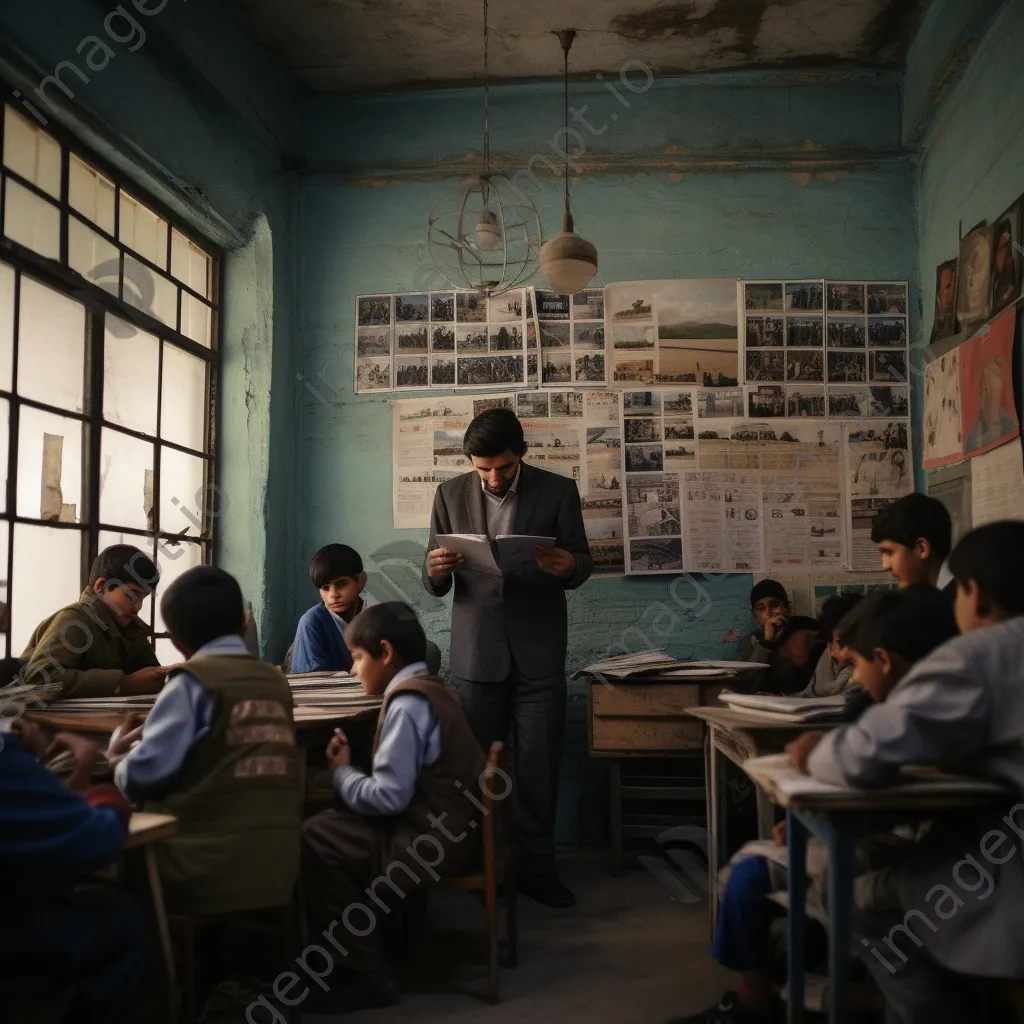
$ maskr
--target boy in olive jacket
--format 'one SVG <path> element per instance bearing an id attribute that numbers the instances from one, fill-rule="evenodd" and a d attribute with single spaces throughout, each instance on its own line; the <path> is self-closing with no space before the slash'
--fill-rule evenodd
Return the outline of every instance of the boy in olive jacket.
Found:
<path id="1" fill-rule="evenodd" d="M 21 656 L 25 683 L 60 683 L 60 698 L 128 696 L 158 692 L 163 684 L 166 669 L 161 668 L 149 638 L 147 626 L 137 618 L 143 603 L 156 588 L 160 575 L 153 561 L 143 551 L 131 545 L 114 545 L 101 552 L 91 566 L 89 584 L 78 600 L 38 624 Z"/>

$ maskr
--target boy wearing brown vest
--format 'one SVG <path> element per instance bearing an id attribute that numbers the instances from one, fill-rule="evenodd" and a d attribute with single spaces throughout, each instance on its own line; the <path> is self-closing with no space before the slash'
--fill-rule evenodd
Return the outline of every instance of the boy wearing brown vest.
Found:
<path id="1" fill-rule="evenodd" d="M 187 658 L 185 666 L 171 675 L 142 728 L 113 739 L 108 755 L 115 766 L 115 782 L 124 794 L 147 810 L 173 814 L 179 818 L 178 833 L 158 846 L 158 865 L 168 902 L 173 910 L 185 913 L 219 913 L 289 904 L 299 868 L 299 833 L 303 802 L 294 732 L 291 690 L 282 672 L 250 655 L 243 639 L 247 619 L 239 586 L 233 576 L 212 566 L 199 566 L 184 573 L 167 588 L 160 607 L 175 647 Z"/>
<path id="2" fill-rule="evenodd" d="M 304 1010 L 331 1014 L 394 1004 L 398 989 L 381 953 L 383 920 L 409 893 L 444 878 L 464 873 L 479 851 L 474 841 L 480 804 L 477 798 L 485 759 L 456 698 L 426 667 L 426 639 L 412 609 L 399 601 L 372 606 L 355 617 L 344 634 L 353 658 L 353 669 L 367 693 L 384 696 L 375 742 L 372 775 L 353 768 L 347 739 L 339 729 L 326 750 L 340 806 L 307 819 L 302 830 L 302 859 L 308 919 L 321 949 L 328 951 L 336 968 L 318 984 Z"/>

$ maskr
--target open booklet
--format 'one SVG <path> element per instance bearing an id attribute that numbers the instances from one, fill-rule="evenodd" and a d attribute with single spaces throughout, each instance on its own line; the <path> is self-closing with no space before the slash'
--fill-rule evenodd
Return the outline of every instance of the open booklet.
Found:
<path id="1" fill-rule="evenodd" d="M 845 710 L 845 698 L 841 695 L 819 698 L 790 697 L 768 694 L 743 694 L 726 691 L 719 694 L 719 700 L 735 709 L 788 722 L 803 722 L 837 720 L 842 718 Z"/>
<path id="2" fill-rule="evenodd" d="M 439 534 L 436 538 L 438 545 L 462 555 L 464 560 L 458 571 L 474 571 L 492 575 L 504 575 L 529 567 L 536 567 L 536 546 L 541 545 L 554 545 L 556 538 L 548 536 L 516 535 L 498 535 L 495 539 L 493 546 L 486 535 L 472 534 Z"/>

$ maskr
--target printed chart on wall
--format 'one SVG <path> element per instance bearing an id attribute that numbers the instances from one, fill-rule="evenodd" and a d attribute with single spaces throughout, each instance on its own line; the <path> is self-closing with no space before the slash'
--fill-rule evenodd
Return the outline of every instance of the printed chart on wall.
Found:
<path id="1" fill-rule="evenodd" d="M 436 486 L 473 468 L 461 449 L 464 432 L 473 418 L 487 409 L 498 407 L 514 410 L 522 421 L 529 464 L 574 479 L 580 490 L 584 521 L 598 575 L 615 575 L 624 572 L 622 529 L 622 476 L 620 456 L 619 394 L 605 391 L 555 390 L 505 395 L 456 396 L 446 398 L 393 400 L 393 512 L 395 529 L 428 528 Z"/>
<path id="2" fill-rule="evenodd" d="M 739 333 L 735 279 L 675 280 L 630 282 L 609 284 L 605 290 L 605 325 L 610 335 L 613 381 L 628 384 L 696 384 L 711 387 L 736 386 L 739 382 Z"/>
<path id="3" fill-rule="evenodd" d="M 606 380 L 605 329 L 604 322 L 604 293 L 602 289 L 585 289 L 571 296 L 548 291 L 532 289 L 540 334 L 542 383 L 546 386 L 576 383 L 591 386 L 604 384 Z"/>
<path id="4" fill-rule="evenodd" d="M 358 393 L 379 391 L 523 386 L 528 382 L 527 350 L 531 339 L 536 343 L 536 329 L 529 314 L 528 290 L 522 287 L 489 299 L 470 291 L 388 294 L 356 297 L 356 323 L 354 389 Z"/>
<path id="5" fill-rule="evenodd" d="M 743 371 L 747 387 L 747 416 L 827 417 L 837 419 L 884 419 L 909 415 L 907 288 L 906 282 L 842 282 L 808 280 L 804 281 L 747 281 L 742 286 L 744 352 Z"/>
<path id="6" fill-rule="evenodd" d="M 879 509 L 913 491 L 913 469 L 908 421 L 891 421 L 879 424 L 843 423 L 848 506 L 850 510 L 849 537 L 850 550 L 849 567 L 856 571 L 878 569 L 878 550 L 871 540 L 871 521 Z"/>

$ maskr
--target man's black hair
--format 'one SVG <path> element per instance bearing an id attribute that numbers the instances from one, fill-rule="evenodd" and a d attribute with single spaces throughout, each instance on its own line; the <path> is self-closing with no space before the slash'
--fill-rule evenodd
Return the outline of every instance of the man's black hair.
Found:
<path id="1" fill-rule="evenodd" d="M 136 546 L 125 544 L 116 544 L 108 547 L 101 551 L 93 562 L 90 570 L 89 585 L 91 590 L 99 579 L 115 580 L 125 585 L 135 585 L 144 587 L 151 591 L 156 589 L 160 576 L 159 571 L 152 559 Z"/>
<path id="2" fill-rule="evenodd" d="M 828 643 L 832 642 L 834 631 L 840 622 L 864 597 L 860 594 L 838 594 L 828 598 L 824 601 L 818 618 L 820 635 L 821 639 Z"/>
<path id="3" fill-rule="evenodd" d="M 217 567 L 202 565 L 186 571 L 169 585 L 161 600 L 161 613 L 174 642 L 187 651 L 194 652 L 210 641 L 226 635 L 240 635 L 243 627 L 244 609 L 240 586 L 232 575 Z"/>
<path id="4" fill-rule="evenodd" d="M 321 547 L 314 555 L 309 567 L 309 579 L 316 586 L 320 588 L 341 577 L 357 578 L 363 571 L 363 563 L 358 553 L 348 545 L 333 543 Z"/>
<path id="5" fill-rule="evenodd" d="M 959 585 L 965 588 L 969 580 L 974 580 L 982 592 L 1003 612 L 1010 615 L 1024 615 L 1024 588 L 1020 585 L 1024 577 L 1024 522 L 1001 521 L 979 527 L 967 533 L 958 543 L 949 558 L 949 569 Z"/>
<path id="6" fill-rule="evenodd" d="M 760 599 L 774 597 L 778 599 L 788 608 L 789 604 L 789 598 L 784 586 L 779 581 L 772 579 L 763 579 L 753 586 L 750 593 L 750 601 L 752 609 Z"/>
<path id="7" fill-rule="evenodd" d="M 929 542 L 934 556 L 942 560 L 948 556 L 952 542 L 952 526 L 950 516 L 944 505 L 936 498 L 914 492 L 879 510 L 872 521 L 871 538 L 874 544 L 891 541 L 912 549 L 921 538 Z"/>
<path id="8" fill-rule="evenodd" d="M 470 457 L 494 457 L 509 451 L 522 457 L 527 451 L 522 425 L 515 413 L 506 408 L 492 408 L 484 411 L 473 419 L 466 431 L 463 442 L 463 453 Z"/>
<path id="9" fill-rule="evenodd" d="M 403 602 L 385 602 L 368 607 L 354 617 L 345 632 L 345 640 L 350 650 L 357 647 L 363 649 L 375 659 L 382 656 L 382 641 L 387 640 L 392 646 L 404 665 L 426 660 L 427 648 L 426 637 L 413 609 Z"/>
<path id="10" fill-rule="evenodd" d="M 839 641 L 865 658 L 871 659 L 877 647 L 906 659 L 911 664 L 923 658 L 941 644 L 959 634 L 949 599 L 940 591 L 926 584 L 918 584 L 903 589 L 876 591 L 868 595 L 843 618 L 836 628 Z"/>

